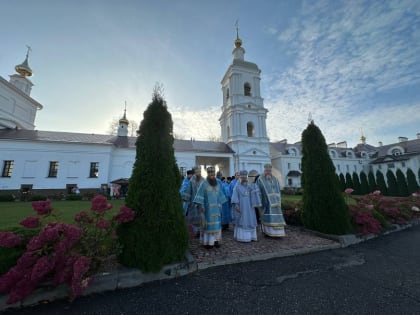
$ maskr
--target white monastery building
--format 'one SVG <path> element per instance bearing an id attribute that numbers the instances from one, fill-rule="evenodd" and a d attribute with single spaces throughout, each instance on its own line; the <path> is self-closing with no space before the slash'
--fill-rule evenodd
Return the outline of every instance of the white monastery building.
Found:
<path id="1" fill-rule="evenodd" d="M 0 76 L 0 192 L 17 194 L 30 191 L 35 194 L 69 193 L 76 184 L 82 192 L 90 192 L 111 187 L 112 183 L 119 183 L 125 185 L 132 172 L 136 151 L 135 144 L 136 138 L 127 136 L 129 123 L 125 110 L 123 116 L 119 121 L 118 135 L 106 135 L 35 130 L 36 113 L 44 107 L 30 96 L 33 83 L 28 79 L 32 74 L 27 55 L 23 63 L 15 67 L 16 74 L 11 75 L 9 81 Z M 261 71 L 256 64 L 244 60 L 245 50 L 242 46 L 242 42 L 237 35 L 232 54 L 234 59 L 221 80 L 222 102 L 220 121 L 222 142 L 186 140 L 175 140 L 174 145 L 176 159 L 182 175 L 194 165 L 201 165 L 204 171 L 206 166 L 213 165 L 226 176 L 232 175 L 236 170 L 245 169 L 253 176 L 262 173 L 264 164 L 271 162 L 276 176 L 280 179 L 282 188 L 299 188 L 301 184 L 301 168 L 302 148 L 300 143 L 289 144 L 286 140 L 271 143 L 267 135 L 266 122 L 268 111 L 265 107 L 260 91 Z M 329 145 L 329 153 L 339 175 L 373 171 L 375 175 L 378 169 L 384 173 L 389 169 L 395 171 L 400 168 L 405 174 L 409 167 L 417 176 L 420 165 L 420 133 L 413 141 L 401 136 L 395 144 L 374 146 L 366 144 L 364 136 L 355 148 L 347 148 L 346 141 Z"/>

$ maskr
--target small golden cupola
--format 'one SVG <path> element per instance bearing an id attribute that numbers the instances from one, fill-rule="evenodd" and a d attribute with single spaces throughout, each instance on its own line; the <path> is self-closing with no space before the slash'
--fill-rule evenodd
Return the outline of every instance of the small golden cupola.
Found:
<path id="1" fill-rule="evenodd" d="M 25 60 L 20 64 L 15 66 L 15 71 L 24 77 L 27 77 L 32 76 L 32 70 L 29 66 L 28 61 L 29 53 L 31 50 L 30 46 L 27 46 L 27 51 Z"/>
<path id="2" fill-rule="evenodd" d="M 32 49 L 28 46 L 27 45 L 27 50 L 26 57 L 23 63 L 20 64 L 15 66 L 16 74 L 10 75 L 10 78 L 9 83 L 10 83 L 18 89 L 20 90 L 27 95 L 30 96 L 31 91 L 33 84 L 29 79 L 28 77 L 32 76 L 33 73 L 31 68 L 29 66 L 28 61 L 29 53 Z"/>
<path id="3" fill-rule="evenodd" d="M 242 41 L 239 37 L 239 31 L 238 22 L 237 20 L 235 24 L 236 28 L 236 38 L 234 42 L 234 45 L 235 47 L 232 53 L 233 55 L 233 59 L 236 60 L 244 61 L 244 58 L 245 50 L 242 46 Z"/>
<path id="4" fill-rule="evenodd" d="M 119 121 L 118 136 L 127 137 L 128 135 L 128 130 L 129 122 L 127 118 L 126 117 L 126 103 L 125 105 L 124 114 L 122 118 Z"/>
<path id="5" fill-rule="evenodd" d="M 361 135 L 360 140 L 362 144 L 366 144 L 366 138 L 363 134 L 362 128 L 360 131 L 361 131 Z"/>

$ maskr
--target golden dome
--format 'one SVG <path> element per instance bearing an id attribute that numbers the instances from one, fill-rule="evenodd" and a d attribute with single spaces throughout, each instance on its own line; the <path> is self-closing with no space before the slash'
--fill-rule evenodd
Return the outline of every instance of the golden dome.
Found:
<path id="1" fill-rule="evenodd" d="M 126 109 L 124 110 L 124 114 L 123 116 L 119 121 L 120 124 L 124 124 L 122 123 L 129 125 L 129 122 L 127 118 L 126 117 Z"/>
<path id="2" fill-rule="evenodd" d="M 32 74 L 32 69 L 29 67 L 28 62 L 28 54 L 27 54 L 25 59 L 23 63 L 19 65 L 16 65 L 15 68 L 16 72 L 23 76 L 31 76 Z"/>
<path id="3" fill-rule="evenodd" d="M 129 122 L 125 117 L 124 117 L 120 119 L 119 122 L 120 124 L 123 123 L 127 124 L 128 126 Z"/>

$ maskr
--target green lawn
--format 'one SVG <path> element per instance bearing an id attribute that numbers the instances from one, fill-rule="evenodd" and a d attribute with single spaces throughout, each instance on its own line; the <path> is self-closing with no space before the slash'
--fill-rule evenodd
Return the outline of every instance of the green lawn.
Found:
<path id="1" fill-rule="evenodd" d="M 282 197 L 282 201 L 294 202 L 298 202 L 298 201 L 302 200 L 302 195 L 287 195 L 283 194 Z"/>
<path id="2" fill-rule="evenodd" d="M 0 231 L 4 231 L 14 227 L 20 226 L 18 223 L 28 216 L 35 216 L 36 214 L 31 205 L 31 202 L 0 202 Z M 51 204 L 53 208 L 59 210 L 62 221 L 69 223 L 73 222 L 75 214 L 83 210 L 89 210 L 91 206 L 91 201 L 53 201 Z M 113 205 L 113 209 L 109 210 L 111 215 L 119 211 L 120 206 L 124 204 L 124 200 L 110 200 L 109 202 Z M 282 194 L 282 200 L 286 201 L 296 202 L 302 199 L 302 195 L 286 195 Z M 354 199 L 349 199 L 349 203 L 353 203 Z"/>
<path id="3" fill-rule="evenodd" d="M 29 216 L 36 216 L 36 212 L 32 209 L 31 202 L 0 202 L 0 231 L 4 231 L 14 227 L 18 227 L 20 221 Z M 55 210 L 59 210 L 62 221 L 68 223 L 72 223 L 74 218 L 75 214 L 83 210 L 89 210 L 91 207 L 91 201 L 54 201 L 50 203 Z M 113 208 L 108 212 L 112 215 L 119 211 L 120 206 L 124 204 L 124 200 L 110 200 L 109 203 L 113 204 Z"/>

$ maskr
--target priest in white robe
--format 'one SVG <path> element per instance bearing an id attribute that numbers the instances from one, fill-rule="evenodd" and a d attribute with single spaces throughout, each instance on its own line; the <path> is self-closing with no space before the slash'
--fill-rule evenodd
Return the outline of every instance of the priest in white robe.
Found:
<path id="1" fill-rule="evenodd" d="M 261 207 L 261 201 L 259 195 L 259 190 L 257 185 L 248 183 L 248 173 L 245 169 L 240 172 L 240 180 L 235 186 L 233 190 L 231 202 L 232 204 L 234 216 L 234 239 L 240 242 L 246 242 L 257 241 L 257 221 L 254 207 Z"/>

